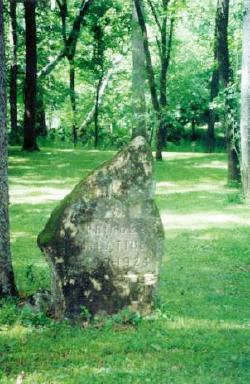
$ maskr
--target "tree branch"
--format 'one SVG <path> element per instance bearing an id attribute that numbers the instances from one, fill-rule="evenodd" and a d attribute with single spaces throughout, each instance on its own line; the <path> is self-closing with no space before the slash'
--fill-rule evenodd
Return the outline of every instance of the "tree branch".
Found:
<path id="1" fill-rule="evenodd" d="M 79 13 L 75 19 L 69 36 L 66 42 L 66 44 L 62 51 L 57 55 L 55 59 L 46 65 L 38 74 L 38 78 L 39 80 L 43 77 L 47 75 L 52 72 L 52 71 L 62 59 L 66 56 L 70 59 L 74 57 L 75 52 L 81 26 L 83 22 L 85 16 L 91 4 L 94 0 L 87 0 L 85 1 L 83 0 L 80 7 Z"/>
<path id="2" fill-rule="evenodd" d="M 102 103 L 103 99 L 110 80 L 113 75 L 117 70 L 116 68 L 123 59 L 123 56 L 118 56 L 114 61 L 112 66 L 103 77 L 102 80 L 99 85 L 99 87 L 98 108 Z M 92 122 L 95 116 L 96 105 L 94 105 L 87 115 L 87 116 L 82 124 L 81 123 L 80 129 L 80 133 L 83 133 Z"/>
<path id="3" fill-rule="evenodd" d="M 155 39 L 156 38 L 157 47 L 159 52 L 159 56 L 161 56 L 162 53 L 161 44 L 159 39 L 156 35 Z"/>
<path id="4" fill-rule="evenodd" d="M 171 52 L 173 40 L 173 36 L 174 30 L 175 21 L 174 17 L 172 17 L 170 23 L 170 29 L 168 41 L 167 58 L 167 71 L 170 63 L 171 53 Z"/>
<path id="5" fill-rule="evenodd" d="M 56 0 L 56 2 L 61 12 L 62 8 L 62 2 L 61 4 L 60 0 Z"/>
<path id="6" fill-rule="evenodd" d="M 66 42 L 66 45 L 65 54 L 69 59 L 74 57 L 75 52 L 78 39 L 80 31 L 81 25 L 88 10 L 91 4 L 94 0 L 83 0 L 80 9 L 79 14 L 75 19 L 72 29 L 68 38 Z"/>
<path id="7" fill-rule="evenodd" d="M 63 50 L 58 54 L 59 55 L 55 58 L 44 67 L 42 68 L 40 72 L 38 72 L 38 80 L 39 80 L 44 77 L 51 73 L 53 70 L 57 65 L 65 56 L 65 50 Z"/>

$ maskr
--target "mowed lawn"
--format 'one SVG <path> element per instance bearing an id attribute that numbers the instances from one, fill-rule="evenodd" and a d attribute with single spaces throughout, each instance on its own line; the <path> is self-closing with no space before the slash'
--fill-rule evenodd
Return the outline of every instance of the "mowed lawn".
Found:
<path id="1" fill-rule="evenodd" d="M 118 384 L 122 383 L 183 384 L 250 384 L 250 207 L 243 204 L 240 192 L 226 187 L 226 158 L 225 154 L 179 153 L 167 153 L 162 163 L 156 164 L 157 192 L 156 197 L 166 232 L 166 249 L 163 263 L 156 310 L 152 317 L 143 320 L 135 326 L 118 324 L 111 321 L 99 328 L 72 327 L 65 323 L 48 323 L 43 326 L 17 320 L 8 325 L 7 315 L 0 317 L 0 383 L 14 383 L 21 371 L 25 372 L 24 384 Z M 113 152 L 48 149 L 43 149 L 40 153 L 23 154 L 17 148 L 10 151 L 10 164 L 11 228 L 13 260 L 18 287 L 22 295 L 28 295 L 42 287 L 49 287 L 49 276 L 48 267 L 36 244 L 36 238 L 56 204 L 83 177 L 91 170 L 113 156 Z"/>

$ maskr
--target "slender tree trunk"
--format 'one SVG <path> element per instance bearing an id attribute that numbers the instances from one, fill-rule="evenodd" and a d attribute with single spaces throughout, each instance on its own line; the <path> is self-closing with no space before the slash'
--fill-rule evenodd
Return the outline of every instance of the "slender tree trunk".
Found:
<path id="1" fill-rule="evenodd" d="M 208 113 L 208 120 L 207 141 L 207 151 L 210 152 L 214 152 L 215 146 L 215 129 L 216 115 L 214 109 L 210 105 Z M 213 64 L 217 66 L 215 67 L 213 71 L 211 83 L 210 100 L 211 104 L 218 95 L 219 91 L 219 81 L 218 64 L 216 59 L 216 63 Z"/>
<path id="2" fill-rule="evenodd" d="M 221 9 L 217 8 L 215 24 L 214 47 L 214 65 L 211 82 L 210 89 L 210 103 L 212 104 L 215 98 L 218 96 L 219 92 L 219 80 L 218 57 L 218 30 L 220 19 L 220 10 Z M 207 151 L 209 152 L 213 152 L 215 148 L 215 125 L 216 117 L 215 113 L 214 108 L 210 106 L 208 112 L 208 118 L 207 141 Z"/>
<path id="3" fill-rule="evenodd" d="M 70 95 L 72 114 L 72 134 L 73 144 L 75 145 L 77 144 L 78 134 L 77 122 L 76 109 L 76 101 L 75 82 L 75 69 L 74 58 L 70 59 L 69 58 L 70 74 Z"/>
<path id="4" fill-rule="evenodd" d="M 113 74 L 117 71 L 117 67 L 120 62 L 122 61 L 123 57 L 124 56 L 118 56 L 118 57 L 114 59 L 112 66 L 102 78 L 102 80 L 99 91 L 98 103 L 98 107 L 99 109 L 101 105 L 104 97 L 105 96 L 105 92 L 108 86 L 109 82 L 112 77 Z M 96 104 L 96 98 L 93 106 L 80 126 L 80 131 L 81 135 L 83 135 L 87 128 L 93 121 L 95 116 Z"/>
<path id="5" fill-rule="evenodd" d="M 8 174 L 7 167 L 8 169 L 7 161 L 8 157 L 7 148 L 7 138 L 6 115 L 6 87 L 5 64 L 4 39 L 3 5 L 3 1 L 0 0 L 0 298 L 7 296 L 16 295 L 16 290 L 11 259 L 9 225 L 8 198 Z"/>
<path id="6" fill-rule="evenodd" d="M 68 14 L 68 9 L 67 0 L 56 0 L 58 6 L 60 10 L 60 13 L 62 25 L 62 35 L 64 43 L 65 48 L 66 46 L 67 39 L 66 26 L 66 22 Z"/>
<path id="7" fill-rule="evenodd" d="M 218 0 L 219 23 L 218 24 L 218 52 L 219 74 L 226 92 L 225 112 L 226 114 L 226 132 L 227 142 L 228 164 L 228 180 L 229 184 L 234 183 L 240 182 L 240 167 L 235 138 L 236 135 L 234 119 L 232 117 L 234 114 L 234 110 L 231 99 L 228 94 L 228 89 L 232 81 L 232 71 L 229 58 L 228 35 L 229 7 L 229 0 Z"/>
<path id="8" fill-rule="evenodd" d="M 105 52 L 104 33 L 102 26 L 97 22 L 93 28 L 95 42 L 94 49 L 94 54 L 95 70 L 97 77 L 96 97 L 95 99 L 94 122 L 94 143 L 95 149 L 98 145 L 99 139 L 99 116 L 100 98 L 100 94 L 103 80 L 104 76 L 104 67 L 105 57 L 104 52 Z"/>
<path id="9" fill-rule="evenodd" d="M 46 137 L 48 132 L 47 128 L 46 119 L 46 114 L 44 101 L 43 94 L 43 90 L 41 86 L 40 86 L 38 90 L 37 99 L 37 105 L 36 128 L 36 136 L 39 136 Z"/>
<path id="10" fill-rule="evenodd" d="M 36 143 L 36 109 L 37 87 L 37 58 L 36 35 L 36 0 L 24 0 L 25 14 L 26 36 L 26 67 L 25 90 L 25 104 L 24 127 L 24 135 L 23 150 L 31 151 L 38 150 L 38 147 Z"/>
<path id="11" fill-rule="evenodd" d="M 160 104 L 158 99 L 157 90 L 154 72 L 151 55 L 149 47 L 149 44 L 147 30 L 141 5 L 141 0 L 134 0 L 135 7 L 137 12 L 139 25 L 140 25 L 143 37 L 143 42 L 146 64 L 147 75 L 150 91 L 152 103 L 155 112 L 158 120 L 158 128 L 156 132 L 156 160 L 161 161 L 162 159 L 162 136 L 161 132 L 163 128 L 163 122 Z"/>
<path id="12" fill-rule="evenodd" d="M 148 82 L 149 84 L 151 97 L 154 110 L 159 114 L 160 112 L 160 106 L 157 94 L 157 90 L 154 72 L 151 55 L 149 47 L 149 44 L 147 30 L 141 6 L 141 0 L 134 0 L 135 5 L 138 17 L 138 21 L 142 31 L 144 51 L 146 60 L 146 65 Z"/>
<path id="13" fill-rule="evenodd" d="M 160 93 L 159 100 L 158 96 L 153 66 L 149 46 L 147 30 L 142 8 L 143 0 L 134 0 L 136 10 L 138 17 L 138 21 L 142 32 L 143 40 L 143 44 L 146 62 L 146 68 L 152 103 L 158 119 L 158 127 L 156 131 L 156 160 L 162 161 L 162 150 L 167 140 L 167 128 L 164 114 L 166 113 L 167 101 L 167 75 L 170 59 L 172 44 L 174 25 L 174 18 L 171 19 L 169 36 L 167 44 L 167 11 L 169 0 L 162 0 L 163 20 L 161 25 L 155 8 L 151 0 L 147 0 L 151 9 L 161 35 L 161 42 L 158 41 L 158 46 L 160 51 L 161 63 Z"/>
<path id="14" fill-rule="evenodd" d="M 75 80 L 75 62 L 74 64 L 75 49 L 69 50 L 67 43 L 67 25 L 68 7 L 67 0 L 56 0 L 59 7 L 60 11 L 62 27 L 62 36 L 64 44 L 64 47 L 69 64 L 69 83 L 70 99 L 72 115 L 72 138 L 74 146 L 77 144 L 78 136 L 78 132 L 76 112 L 76 103 Z"/>
<path id="15" fill-rule="evenodd" d="M 100 90 L 103 76 L 101 76 L 98 82 L 96 93 L 95 111 L 94 116 L 94 144 L 95 148 L 97 148 L 99 140 L 99 106 Z"/>
<path id="16" fill-rule="evenodd" d="M 246 198 L 250 201 L 250 0 L 244 0 L 244 11 L 243 34 L 243 52 L 242 75 L 241 105 L 241 160 L 242 178 L 244 193 Z"/>
<path id="17" fill-rule="evenodd" d="M 68 57 L 74 57 L 79 36 L 81 27 L 82 24 L 85 16 L 88 11 L 91 4 L 94 0 L 84 0 L 81 5 L 80 8 L 78 16 L 75 18 L 72 29 L 70 33 L 66 43 L 65 54 Z"/>
<path id="18" fill-rule="evenodd" d="M 167 12 L 169 0 L 163 0 L 163 15 L 164 13 L 163 20 L 161 30 L 161 67 L 160 90 L 160 103 L 163 116 L 163 122 L 161 132 L 161 137 L 162 145 L 166 147 L 167 141 L 167 124 L 165 114 L 166 116 L 168 102 L 167 101 L 167 75 L 170 62 L 171 53 L 173 36 L 174 26 L 174 18 L 171 18 L 170 25 L 170 30 L 168 38 L 167 35 Z"/>
<path id="19" fill-rule="evenodd" d="M 10 109 L 11 131 L 10 140 L 12 144 L 20 144 L 20 138 L 18 130 L 17 113 L 17 77 L 18 73 L 17 60 L 17 24 L 16 9 L 17 5 L 16 0 L 10 0 L 10 25 L 11 47 L 11 55 L 10 80 L 10 89 L 9 93 Z"/>
<path id="20" fill-rule="evenodd" d="M 197 137 L 196 132 L 196 122 L 195 118 L 192 118 L 191 125 L 191 140 L 194 141 L 195 141 Z"/>
<path id="21" fill-rule="evenodd" d="M 167 14 L 168 0 L 162 0 L 163 6 L 163 18 L 161 30 L 161 68 L 160 89 L 160 102 L 162 107 L 166 109 L 167 103 L 167 96 L 166 92 L 167 88 L 167 74 L 169 62 L 169 59 L 167 53 Z M 172 32 L 171 35 L 172 37 Z"/>
<path id="22" fill-rule="evenodd" d="M 147 137 L 146 116 L 146 107 L 145 88 L 146 78 L 145 57 L 143 43 L 143 38 L 140 26 L 138 22 L 138 18 L 135 6 L 133 1 L 132 18 L 132 88 L 133 118 L 133 122 L 132 137 L 141 136 Z"/>
<path id="23" fill-rule="evenodd" d="M 156 134 L 156 160 L 158 161 L 162 161 L 163 159 L 162 155 L 163 145 L 163 135 L 165 124 L 165 122 L 163 117 L 160 113 L 159 124 Z"/>

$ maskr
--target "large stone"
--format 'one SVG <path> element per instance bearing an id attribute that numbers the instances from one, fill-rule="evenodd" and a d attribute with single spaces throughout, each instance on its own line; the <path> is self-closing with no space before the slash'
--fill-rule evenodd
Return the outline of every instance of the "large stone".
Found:
<path id="1" fill-rule="evenodd" d="M 45 228 L 38 238 L 38 244 L 48 259 L 52 271 L 53 299 L 57 318 L 77 318 L 85 307 L 92 313 L 112 314 L 127 306 L 147 314 L 152 308 L 154 290 L 158 281 L 159 271 L 164 245 L 164 233 L 159 213 L 154 200 L 153 160 L 150 148 L 143 137 L 137 137 L 111 160 L 103 165 L 78 184 L 53 212 Z"/>

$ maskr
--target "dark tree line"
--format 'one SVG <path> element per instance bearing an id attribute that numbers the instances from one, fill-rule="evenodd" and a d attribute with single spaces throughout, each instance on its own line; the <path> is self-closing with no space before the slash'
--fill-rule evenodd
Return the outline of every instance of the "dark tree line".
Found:
<path id="1" fill-rule="evenodd" d="M 85 17 L 93 0 L 82 1 L 80 5 L 79 12 L 74 21 L 68 37 L 66 35 L 67 1 L 56 1 L 60 9 L 62 24 L 62 32 L 64 44 L 63 48 L 56 58 L 50 62 L 38 73 L 37 70 L 37 35 L 36 16 L 37 0 L 24 0 L 23 3 L 25 14 L 25 38 L 26 68 L 24 90 L 25 95 L 24 102 L 23 143 L 23 150 L 31 151 L 38 150 L 36 140 L 37 134 L 45 135 L 46 131 L 45 109 L 44 104 L 42 82 L 45 76 L 49 75 L 56 67 L 59 62 L 65 57 L 69 60 L 70 96 L 73 117 L 72 130 L 73 139 L 76 144 L 77 138 L 76 107 L 75 82 L 75 73 L 74 58 L 80 31 Z M 17 79 L 18 75 L 17 56 L 17 0 L 11 0 L 9 6 L 12 41 L 12 61 L 10 73 L 10 100 L 11 122 L 11 142 L 15 144 L 20 144 L 20 134 L 17 122 Z"/>

